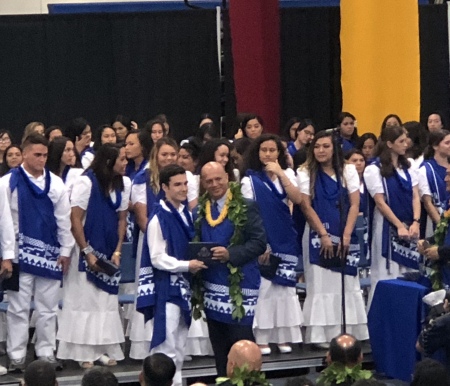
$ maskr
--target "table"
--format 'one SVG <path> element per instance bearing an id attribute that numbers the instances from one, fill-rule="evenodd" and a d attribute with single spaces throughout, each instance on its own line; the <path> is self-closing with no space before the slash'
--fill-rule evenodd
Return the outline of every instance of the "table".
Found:
<path id="1" fill-rule="evenodd" d="M 421 298 L 429 292 L 428 288 L 414 282 L 399 280 L 387 280 L 378 282 L 368 316 L 368 325 L 373 357 L 377 371 L 385 374 L 390 377 L 410 382 L 416 362 L 420 359 L 420 355 L 415 348 L 416 341 L 421 329 L 421 322 L 425 316 L 426 308 Z"/>

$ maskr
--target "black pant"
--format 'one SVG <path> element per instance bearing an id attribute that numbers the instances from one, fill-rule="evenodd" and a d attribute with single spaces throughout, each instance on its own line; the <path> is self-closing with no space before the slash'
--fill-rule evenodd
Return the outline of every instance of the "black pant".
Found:
<path id="1" fill-rule="evenodd" d="M 228 324 L 209 319 L 207 321 L 210 340 L 211 342 L 215 357 L 217 373 L 219 377 L 226 377 L 227 357 L 229 352 L 233 344 L 240 340 L 249 340 L 255 342 L 255 340 L 251 325 Z"/>

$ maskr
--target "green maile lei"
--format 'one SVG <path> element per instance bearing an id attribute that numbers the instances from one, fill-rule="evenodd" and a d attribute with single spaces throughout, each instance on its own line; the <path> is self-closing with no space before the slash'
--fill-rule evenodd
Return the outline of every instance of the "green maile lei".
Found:
<path id="1" fill-rule="evenodd" d="M 450 217 L 450 210 L 446 210 L 442 216 L 436 227 L 434 235 L 434 245 L 438 247 L 444 245 L 445 239 L 449 225 Z M 441 263 L 437 260 L 438 261 L 431 261 L 428 270 L 429 278 L 431 282 L 433 291 L 436 291 L 444 288 L 442 281 Z"/>
<path id="2" fill-rule="evenodd" d="M 230 378 L 224 377 L 220 377 L 216 379 L 216 384 L 219 385 L 225 382 L 229 382 L 233 385 L 241 386 L 252 385 L 270 386 L 270 384 L 266 377 L 265 373 L 255 370 L 249 371 L 246 363 L 241 367 L 235 367 L 232 375 Z"/>
<path id="3" fill-rule="evenodd" d="M 242 232 L 247 220 L 247 205 L 242 195 L 239 184 L 235 182 L 229 182 L 229 188 L 233 197 L 228 206 L 228 213 L 227 218 L 234 224 L 234 232 L 230 241 L 230 246 L 237 245 L 242 243 Z M 230 272 L 228 279 L 230 284 L 229 289 L 230 296 L 233 307 L 232 318 L 240 321 L 245 315 L 245 310 L 243 304 L 243 297 L 241 285 L 244 275 L 240 267 L 235 267 L 229 262 L 227 266 Z M 191 301 L 194 320 L 201 319 L 204 308 L 204 293 L 203 282 L 201 272 L 199 272 L 193 276 L 192 285 L 192 296 Z M 197 217 L 195 224 L 196 235 L 193 241 L 200 241 L 201 237 L 201 225 L 203 220 L 205 220 L 206 206 L 210 196 L 206 193 L 199 198 Z"/>
<path id="4" fill-rule="evenodd" d="M 363 370 L 361 364 L 359 364 L 354 367 L 350 368 L 340 363 L 335 362 L 331 364 L 325 369 L 321 372 L 319 377 L 317 380 L 317 385 L 324 386 L 329 386 L 334 383 L 337 385 L 341 384 L 347 381 L 347 380 L 351 380 L 352 383 L 358 380 L 365 379 L 371 379 L 373 375 L 371 371 L 367 370 Z"/>

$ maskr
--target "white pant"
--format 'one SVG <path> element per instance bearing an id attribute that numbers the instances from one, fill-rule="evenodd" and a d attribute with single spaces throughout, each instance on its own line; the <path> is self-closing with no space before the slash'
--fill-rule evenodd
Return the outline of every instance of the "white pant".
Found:
<path id="1" fill-rule="evenodd" d="M 163 353 L 172 359 L 176 366 L 176 372 L 173 381 L 173 386 L 182 386 L 182 376 L 181 372 L 184 358 L 184 354 L 188 333 L 188 329 L 185 323 L 184 318 L 179 307 L 171 303 L 166 303 L 166 340 L 161 344 L 150 351 L 150 354 L 159 353 Z"/>
<path id="2" fill-rule="evenodd" d="M 54 354 L 54 350 L 56 343 L 56 314 L 58 307 L 58 303 L 60 296 L 60 281 L 45 278 L 22 272 L 21 271 L 19 281 L 20 292 L 8 291 L 9 306 L 7 312 L 7 328 L 8 332 L 7 341 L 7 350 L 8 354 L 11 359 L 20 359 L 25 357 L 29 335 L 29 328 L 30 306 L 32 295 L 34 295 L 35 310 L 36 318 L 36 336 L 35 351 L 37 356 L 50 356 Z"/>

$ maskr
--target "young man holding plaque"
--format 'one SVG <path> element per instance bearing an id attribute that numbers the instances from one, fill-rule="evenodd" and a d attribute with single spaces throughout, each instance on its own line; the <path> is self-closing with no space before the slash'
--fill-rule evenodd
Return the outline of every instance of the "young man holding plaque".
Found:
<path id="1" fill-rule="evenodd" d="M 154 326 L 150 353 L 164 353 L 175 362 L 176 370 L 173 385 L 182 386 L 181 370 L 184 356 L 184 350 L 191 318 L 191 309 L 190 305 L 191 297 L 190 285 L 185 274 L 189 272 L 194 274 L 200 270 L 207 268 L 204 263 L 195 259 L 188 261 L 188 244 L 194 236 L 194 227 L 191 215 L 185 203 L 187 199 L 188 182 L 185 170 L 177 165 L 168 165 L 160 170 L 160 185 L 165 197 L 155 204 L 152 217 L 147 228 L 147 236 L 143 246 L 137 303 L 137 309 L 144 314 L 146 322 L 154 318 Z"/>
<path id="2" fill-rule="evenodd" d="M 215 356 L 218 377 L 226 376 L 227 355 L 233 344 L 242 339 L 254 341 L 252 326 L 260 285 L 260 276 L 257 263 L 258 257 L 266 251 L 266 237 L 261 218 L 255 203 L 243 198 L 238 183 L 228 183 L 228 176 L 222 165 L 216 162 L 209 162 L 201 169 L 201 180 L 206 192 L 199 200 L 195 225 L 198 239 L 203 242 L 217 243 L 221 246 L 211 248 L 212 258 L 218 264 L 210 264 L 209 269 L 202 272 L 202 284 L 204 288 L 203 300 L 199 288 L 194 288 L 194 306 L 201 308 L 202 304 L 207 318 L 209 334 Z"/>

